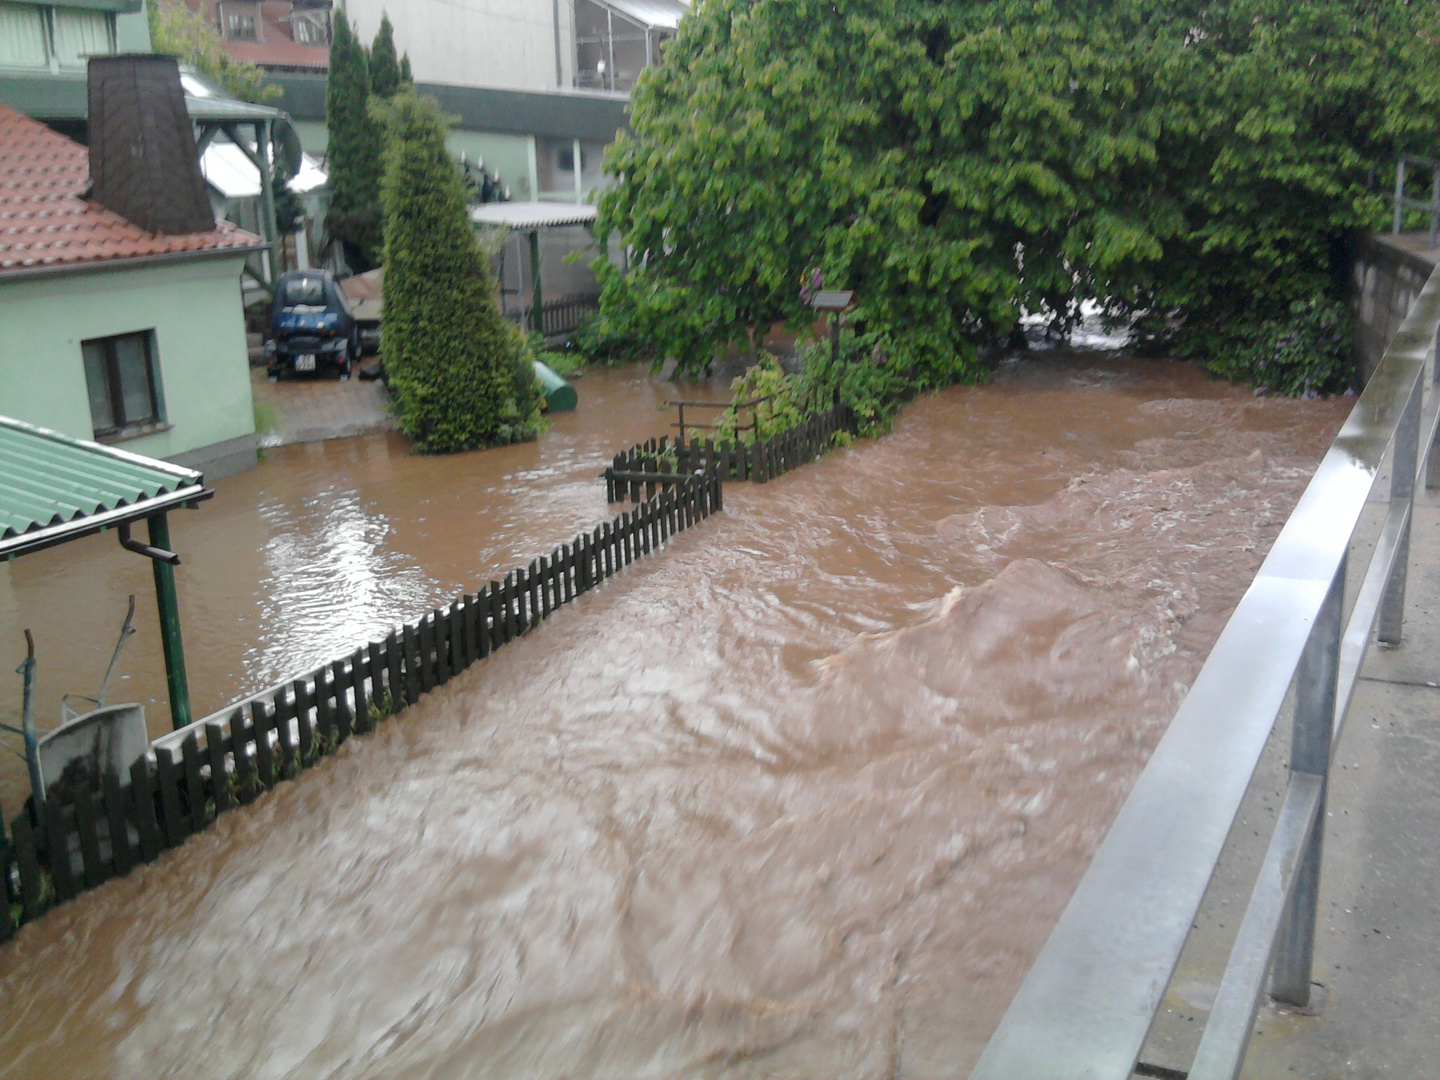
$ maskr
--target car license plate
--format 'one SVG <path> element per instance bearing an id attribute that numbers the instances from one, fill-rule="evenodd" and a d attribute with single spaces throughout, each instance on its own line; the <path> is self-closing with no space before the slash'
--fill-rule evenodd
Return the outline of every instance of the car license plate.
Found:
<path id="1" fill-rule="evenodd" d="M 312 371 L 316 370 L 316 354 L 298 354 L 295 359 L 295 371 Z"/>

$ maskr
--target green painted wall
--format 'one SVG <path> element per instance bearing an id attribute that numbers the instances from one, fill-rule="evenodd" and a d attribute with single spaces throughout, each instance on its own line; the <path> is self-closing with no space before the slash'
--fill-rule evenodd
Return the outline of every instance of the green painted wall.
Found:
<path id="1" fill-rule="evenodd" d="M 151 457 L 168 458 L 254 434 L 254 419 L 239 281 L 242 258 L 228 255 L 149 268 L 116 269 L 0 283 L 0 413 L 87 439 L 93 435 L 80 342 L 87 339 L 153 328 L 165 416 L 171 430 L 126 440 L 115 445 Z"/>
<path id="2" fill-rule="evenodd" d="M 516 201 L 529 201 L 536 198 L 537 182 L 534 165 L 534 137 L 459 130 L 452 130 L 447 137 L 447 146 L 457 159 L 463 151 L 471 162 L 479 160 L 493 173 L 498 174 L 504 184 L 511 188 L 512 198 Z"/>
<path id="3" fill-rule="evenodd" d="M 447 144 L 456 158 L 464 151 L 470 161 L 481 160 L 511 188 L 513 198 L 519 201 L 535 199 L 536 178 L 532 170 L 532 137 L 451 129 L 447 137 Z M 293 123 L 305 152 L 322 159 L 328 146 L 328 131 L 323 121 L 296 119 Z"/>
<path id="4" fill-rule="evenodd" d="M 292 120 L 292 125 L 296 131 L 304 151 L 317 158 L 323 158 L 328 148 L 328 129 L 324 121 L 304 120 Z"/>
<path id="5" fill-rule="evenodd" d="M 152 45 L 146 6 L 142 5 L 141 11 L 133 13 L 121 13 L 116 16 L 116 36 L 117 52 L 121 54 L 130 53 L 151 53 Z"/>

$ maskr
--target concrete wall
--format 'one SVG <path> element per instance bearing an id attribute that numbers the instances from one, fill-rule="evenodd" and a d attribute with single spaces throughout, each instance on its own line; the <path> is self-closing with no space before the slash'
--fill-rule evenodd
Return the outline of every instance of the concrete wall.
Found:
<path id="1" fill-rule="evenodd" d="M 226 255 L 157 266 L 75 273 L 15 281 L 0 280 L 0 413 L 83 438 L 94 438 L 81 347 L 82 340 L 153 329 L 164 416 L 169 429 L 116 443 L 127 450 L 203 469 L 212 479 L 256 464 L 254 418 L 239 283 L 242 258 Z"/>
<path id="2" fill-rule="evenodd" d="M 448 4 L 427 0 L 346 0 L 345 10 L 360 39 L 368 44 L 379 28 L 382 13 L 387 13 L 393 26 L 397 51 L 408 54 L 416 81 L 523 90 L 552 90 L 573 84 L 573 36 L 570 0 L 477 0 L 472 4 Z M 557 14 L 558 18 L 560 77 L 557 81 Z"/>
<path id="3" fill-rule="evenodd" d="M 1412 304 L 1436 265 L 1436 252 L 1428 248 L 1428 238 L 1421 238 L 1416 234 L 1366 234 L 1358 242 L 1352 275 L 1351 299 L 1357 317 L 1355 351 L 1362 382 L 1367 382 Z"/>

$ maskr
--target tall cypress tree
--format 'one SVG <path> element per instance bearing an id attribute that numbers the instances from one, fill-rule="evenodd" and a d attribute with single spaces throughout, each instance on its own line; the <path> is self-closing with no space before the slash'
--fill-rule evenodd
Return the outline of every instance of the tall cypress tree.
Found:
<path id="1" fill-rule="evenodd" d="M 330 235 L 346 243 L 347 258 L 355 269 L 362 270 L 376 266 L 382 252 L 382 211 L 380 203 L 380 181 L 383 168 L 384 137 L 380 125 L 369 113 L 370 78 L 364 48 L 354 37 L 344 11 L 336 11 L 327 85 L 326 114 L 329 135 L 328 162 L 330 172 L 331 202 L 325 219 Z"/>
<path id="2" fill-rule="evenodd" d="M 399 68 L 400 80 L 403 85 L 413 86 L 414 82 L 410 64 L 408 52 L 402 55 L 399 64 Z"/>
<path id="3" fill-rule="evenodd" d="M 488 262 L 478 243 L 466 211 L 466 194 L 460 171 L 445 145 L 445 123 L 437 105 L 406 90 L 397 94 L 388 110 L 384 184 L 386 250 L 384 334 L 381 355 L 402 428 L 423 453 L 448 453 L 531 438 L 538 433 L 540 399 L 530 352 L 521 334 L 497 310 Z"/>
<path id="4" fill-rule="evenodd" d="M 369 62 L 371 92 L 376 96 L 386 99 L 393 97 L 401 83 L 401 70 L 397 57 L 393 35 L 393 28 L 386 13 L 382 13 L 382 20 L 370 51 Z"/>

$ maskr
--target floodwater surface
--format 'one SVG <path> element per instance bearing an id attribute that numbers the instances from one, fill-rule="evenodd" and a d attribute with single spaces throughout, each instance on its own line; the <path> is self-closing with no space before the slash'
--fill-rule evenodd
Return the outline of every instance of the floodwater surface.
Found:
<path id="1" fill-rule="evenodd" d="M 147 866 L 49 914 L 0 951 L 0 1073 L 8 1077 L 934 1077 L 966 1073 L 1349 405 L 1256 399 L 1177 364 L 1078 356 L 1007 363 L 988 388 L 954 388 L 908 406 L 890 437 L 836 452 L 765 486 L 727 484 L 726 509 L 365 737 Z M 196 552 L 182 576 L 187 638 L 222 699 L 314 665 L 592 524 L 604 514 L 595 473 L 612 450 L 663 429 L 655 390 L 635 372 L 584 381 L 579 434 L 463 460 L 406 458 L 385 438 L 285 451 L 187 519 L 176 545 Z M 145 584 L 106 581 L 123 563 L 96 545 L 94 566 L 11 567 L 12 604 L 32 618 L 45 590 L 103 595 L 103 615 Z M 520 454 L 498 472 L 472 463 Z"/>

